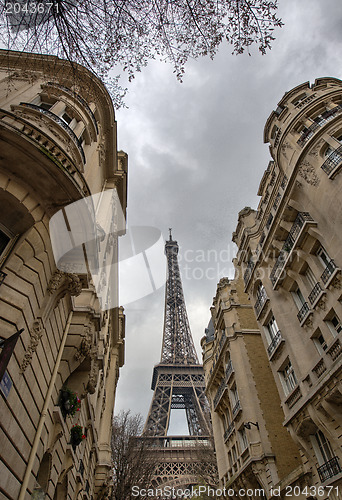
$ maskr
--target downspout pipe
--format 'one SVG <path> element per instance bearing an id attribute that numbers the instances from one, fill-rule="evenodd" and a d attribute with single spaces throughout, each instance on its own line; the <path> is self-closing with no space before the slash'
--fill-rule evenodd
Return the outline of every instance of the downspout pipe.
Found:
<path id="1" fill-rule="evenodd" d="M 53 390 L 57 376 L 64 349 L 70 326 L 73 314 L 73 312 L 70 312 L 64 331 L 58 354 L 50 381 L 50 382 L 41 413 L 34 440 L 25 472 L 18 500 L 24 500 L 33 466 L 40 440 L 42 431 L 46 418 L 51 400 Z"/>

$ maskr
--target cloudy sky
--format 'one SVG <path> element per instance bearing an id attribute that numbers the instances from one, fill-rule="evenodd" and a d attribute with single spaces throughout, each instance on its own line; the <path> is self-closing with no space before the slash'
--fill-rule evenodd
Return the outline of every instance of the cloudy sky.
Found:
<path id="1" fill-rule="evenodd" d="M 230 237 L 236 226 L 238 212 L 245 206 L 256 208 L 258 203 L 257 190 L 263 173 L 270 159 L 267 145 L 263 143 L 263 130 L 266 120 L 286 91 L 301 83 L 325 76 L 342 77 L 342 15 L 341 0 L 279 0 L 279 14 L 286 25 L 281 29 L 277 29 L 271 51 L 263 56 L 252 50 L 252 55 L 232 56 L 230 46 L 222 46 L 214 61 L 203 59 L 188 63 L 183 84 L 178 83 L 169 64 L 154 62 L 144 69 L 130 85 L 126 103 L 129 108 L 120 110 L 116 114 L 118 125 L 118 147 L 129 154 L 128 226 L 152 226 L 159 229 L 167 239 L 169 226 L 180 246 L 180 262 L 183 279 L 183 288 L 195 346 L 200 357 L 200 340 L 210 318 L 210 309 L 218 280 L 223 276 L 232 276 L 231 260 L 235 250 Z M 152 397 L 151 384 L 153 365 L 159 362 L 162 337 L 165 288 L 161 287 L 156 292 L 125 307 L 126 321 L 126 362 L 120 373 L 115 413 L 123 409 L 130 409 L 146 417 Z M 181 415 L 177 413 L 172 420 L 172 433 L 184 432 Z"/>

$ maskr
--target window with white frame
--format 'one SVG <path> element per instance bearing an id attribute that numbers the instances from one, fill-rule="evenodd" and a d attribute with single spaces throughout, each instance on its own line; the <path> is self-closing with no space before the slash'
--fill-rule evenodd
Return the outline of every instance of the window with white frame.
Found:
<path id="1" fill-rule="evenodd" d="M 330 443 L 321 430 L 318 430 L 315 434 L 310 436 L 311 440 L 319 465 L 323 465 L 325 463 L 330 461 L 334 456 Z"/>
<path id="2" fill-rule="evenodd" d="M 317 283 L 317 281 L 310 267 L 307 267 L 306 271 L 305 272 L 305 277 L 311 292 L 312 287 L 313 289 Z"/>
<path id="3" fill-rule="evenodd" d="M 243 425 L 239 431 L 239 437 L 241 453 L 247 449 L 248 447 L 248 440 L 244 426 Z"/>
<path id="4" fill-rule="evenodd" d="M 333 313 L 332 317 L 328 320 L 326 320 L 326 323 L 328 327 L 335 338 L 342 330 L 342 327 L 340 319 L 336 314 L 337 313 Z"/>
<path id="5" fill-rule="evenodd" d="M 296 290 L 291 292 L 292 296 L 298 310 L 301 310 L 304 304 L 305 304 L 305 300 L 303 295 L 300 290 L 298 286 L 296 289 Z"/>
<path id="6" fill-rule="evenodd" d="M 297 378 L 290 360 L 287 360 L 287 363 L 280 372 L 280 376 L 284 391 L 286 395 L 290 394 L 297 384 Z"/>
<path id="7" fill-rule="evenodd" d="M 227 431 L 231 423 L 230 411 L 229 408 L 226 408 L 224 413 L 223 418 L 224 430 Z"/>
<path id="8" fill-rule="evenodd" d="M 324 354 L 327 348 L 327 344 L 325 339 L 323 335 L 320 331 L 318 331 L 313 338 L 314 343 L 317 349 L 320 354 Z"/>
<path id="9" fill-rule="evenodd" d="M 231 394 L 233 406 L 235 406 L 236 402 L 237 404 L 239 400 L 238 392 L 236 386 L 235 386 L 230 390 Z"/>
<path id="10" fill-rule="evenodd" d="M 316 254 L 321 263 L 324 269 L 325 268 L 326 268 L 331 260 L 328 254 L 324 248 L 323 246 L 320 246 L 317 251 Z"/>
<path id="11" fill-rule="evenodd" d="M 272 315 L 270 319 L 266 325 L 265 326 L 266 336 L 269 343 L 275 338 L 279 331 L 279 328 L 273 315 Z"/>

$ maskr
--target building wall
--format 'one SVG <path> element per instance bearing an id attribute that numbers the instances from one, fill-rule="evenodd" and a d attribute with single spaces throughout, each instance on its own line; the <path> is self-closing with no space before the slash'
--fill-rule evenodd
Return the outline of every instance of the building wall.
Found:
<path id="1" fill-rule="evenodd" d="M 257 211 L 247 207 L 241 211 L 233 238 L 238 247 L 237 261 L 243 268 L 244 287 L 254 307 L 260 330 L 284 411 L 284 425 L 302 451 L 304 469 L 312 475 L 311 485 L 341 486 L 341 407 L 342 397 L 341 374 L 341 282 L 342 250 L 339 226 L 341 207 L 341 178 L 339 174 L 342 163 L 342 81 L 332 78 L 320 78 L 313 84 L 305 83 L 286 93 L 267 121 L 263 139 L 269 143 L 272 159 L 262 178 L 258 193 L 261 197 Z"/>
<path id="2" fill-rule="evenodd" d="M 301 465 L 300 452 L 282 424 L 284 417 L 280 404 L 280 400 L 257 325 L 253 309 L 247 295 L 243 290 L 243 281 L 238 272 L 234 281 L 226 278 L 220 280 L 211 310 L 212 320 L 206 335 L 202 340 L 204 370 L 206 375 L 207 394 L 210 401 L 217 460 L 221 485 L 231 488 L 237 492 L 241 489 L 245 491 L 263 489 L 267 498 L 273 496 L 272 491 L 281 484 L 282 494 L 285 487 L 296 482 L 300 478 L 305 479 Z M 258 493 L 249 495 L 257 497 Z"/>
<path id="3" fill-rule="evenodd" d="M 126 209 L 127 155 L 116 150 L 116 121 L 110 97 L 101 82 L 83 67 L 77 67 L 77 76 L 67 63 L 55 58 L 30 54 L 20 57 L 18 53 L 0 51 L 0 237 L 0 269 L 3 281 L 0 287 L 0 313 L 1 337 L 6 340 L 18 330 L 23 329 L 10 360 L 0 390 L 1 464 L 0 497 L 8 499 L 26 499 L 45 494 L 47 499 L 107 498 L 111 460 L 110 437 L 116 385 L 124 357 L 125 320 L 122 307 L 102 312 L 95 290 L 92 275 L 88 272 L 75 273 L 57 270 L 52 249 L 49 224 L 53 215 L 63 208 L 90 195 L 116 187 L 124 213 Z M 75 392 L 81 400 L 80 411 L 73 416 L 63 417 L 60 406 L 60 390 L 65 387 Z M 117 253 L 117 236 L 106 235 L 99 245 L 115 260 Z M 76 424 L 81 425 L 85 438 L 74 450 L 70 443 L 71 427 Z M 45 72 L 46 68 L 54 68 L 50 75 Z M 117 277 L 117 269 L 113 266 L 113 277 Z M 52 105 L 45 113 L 46 105 Z"/>

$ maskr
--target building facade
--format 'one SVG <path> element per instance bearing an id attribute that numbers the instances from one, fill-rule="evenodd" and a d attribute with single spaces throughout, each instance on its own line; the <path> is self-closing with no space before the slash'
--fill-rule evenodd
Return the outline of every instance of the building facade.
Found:
<path id="1" fill-rule="evenodd" d="M 300 451 L 283 426 L 284 414 L 280 404 L 280 400 L 255 317 L 253 308 L 244 289 L 243 279 L 238 274 L 235 279 L 222 278 L 219 282 L 211 310 L 212 318 L 201 342 L 203 353 L 203 364 L 205 372 L 207 392 L 210 403 L 220 486 L 234 491 L 237 497 L 247 496 L 251 498 L 275 497 L 285 493 L 287 488 L 297 486 L 303 487 L 308 484 L 308 478 L 303 470 Z"/>
<path id="2" fill-rule="evenodd" d="M 239 213 L 238 224 L 232 240 L 238 245 L 237 262 L 243 269 L 244 289 L 248 294 L 255 313 L 284 413 L 284 425 L 303 454 L 303 466 L 306 473 L 310 474 L 312 487 L 327 486 L 335 496 L 342 483 L 341 422 L 342 397 L 341 346 L 342 292 L 341 288 L 342 242 L 340 226 L 342 179 L 340 175 L 342 164 L 342 81 L 332 78 L 319 78 L 312 85 L 305 83 L 286 93 L 268 119 L 264 130 L 264 141 L 269 144 L 272 160 L 264 174 L 259 187 L 260 202 L 257 211 L 247 207 Z"/>
<path id="3" fill-rule="evenodd" d="M 57 268 L 51 242 L 51 220 L 59 211 L 67 222 L 65 207 L 98 194 L 116 190 L 124 214 L 126 210 L 127 154 L 117 151 L 115 114 L 110 97 L 102 83 L 85 68 L 72 66 L 56 57 L 0 51 L 0 208 L 0 317 L 2 346 L 21 330 L 1 382 L 0 401 L 1 447 L 0 451 L 1 465 L 0 497 L 6 499 L 107 499 L 110 491 L 111 450 L 110 441 L 115 393 L 120 368 L 124 362 L 125 320 L 122 307 L 100 307 L 94 284 L 96 277 L 86 268 L 81 270 Z M 118 235 L 98 227 L 99 235 L 96 240 L 100 253 L 105 254 L 112 263 L 111 286 L 115 292 L 117 273 L 116 263 Z M 41 68 L 53 68 L 49 79 Z M 3 361 L 5 347 L 1 353 Z"/>

